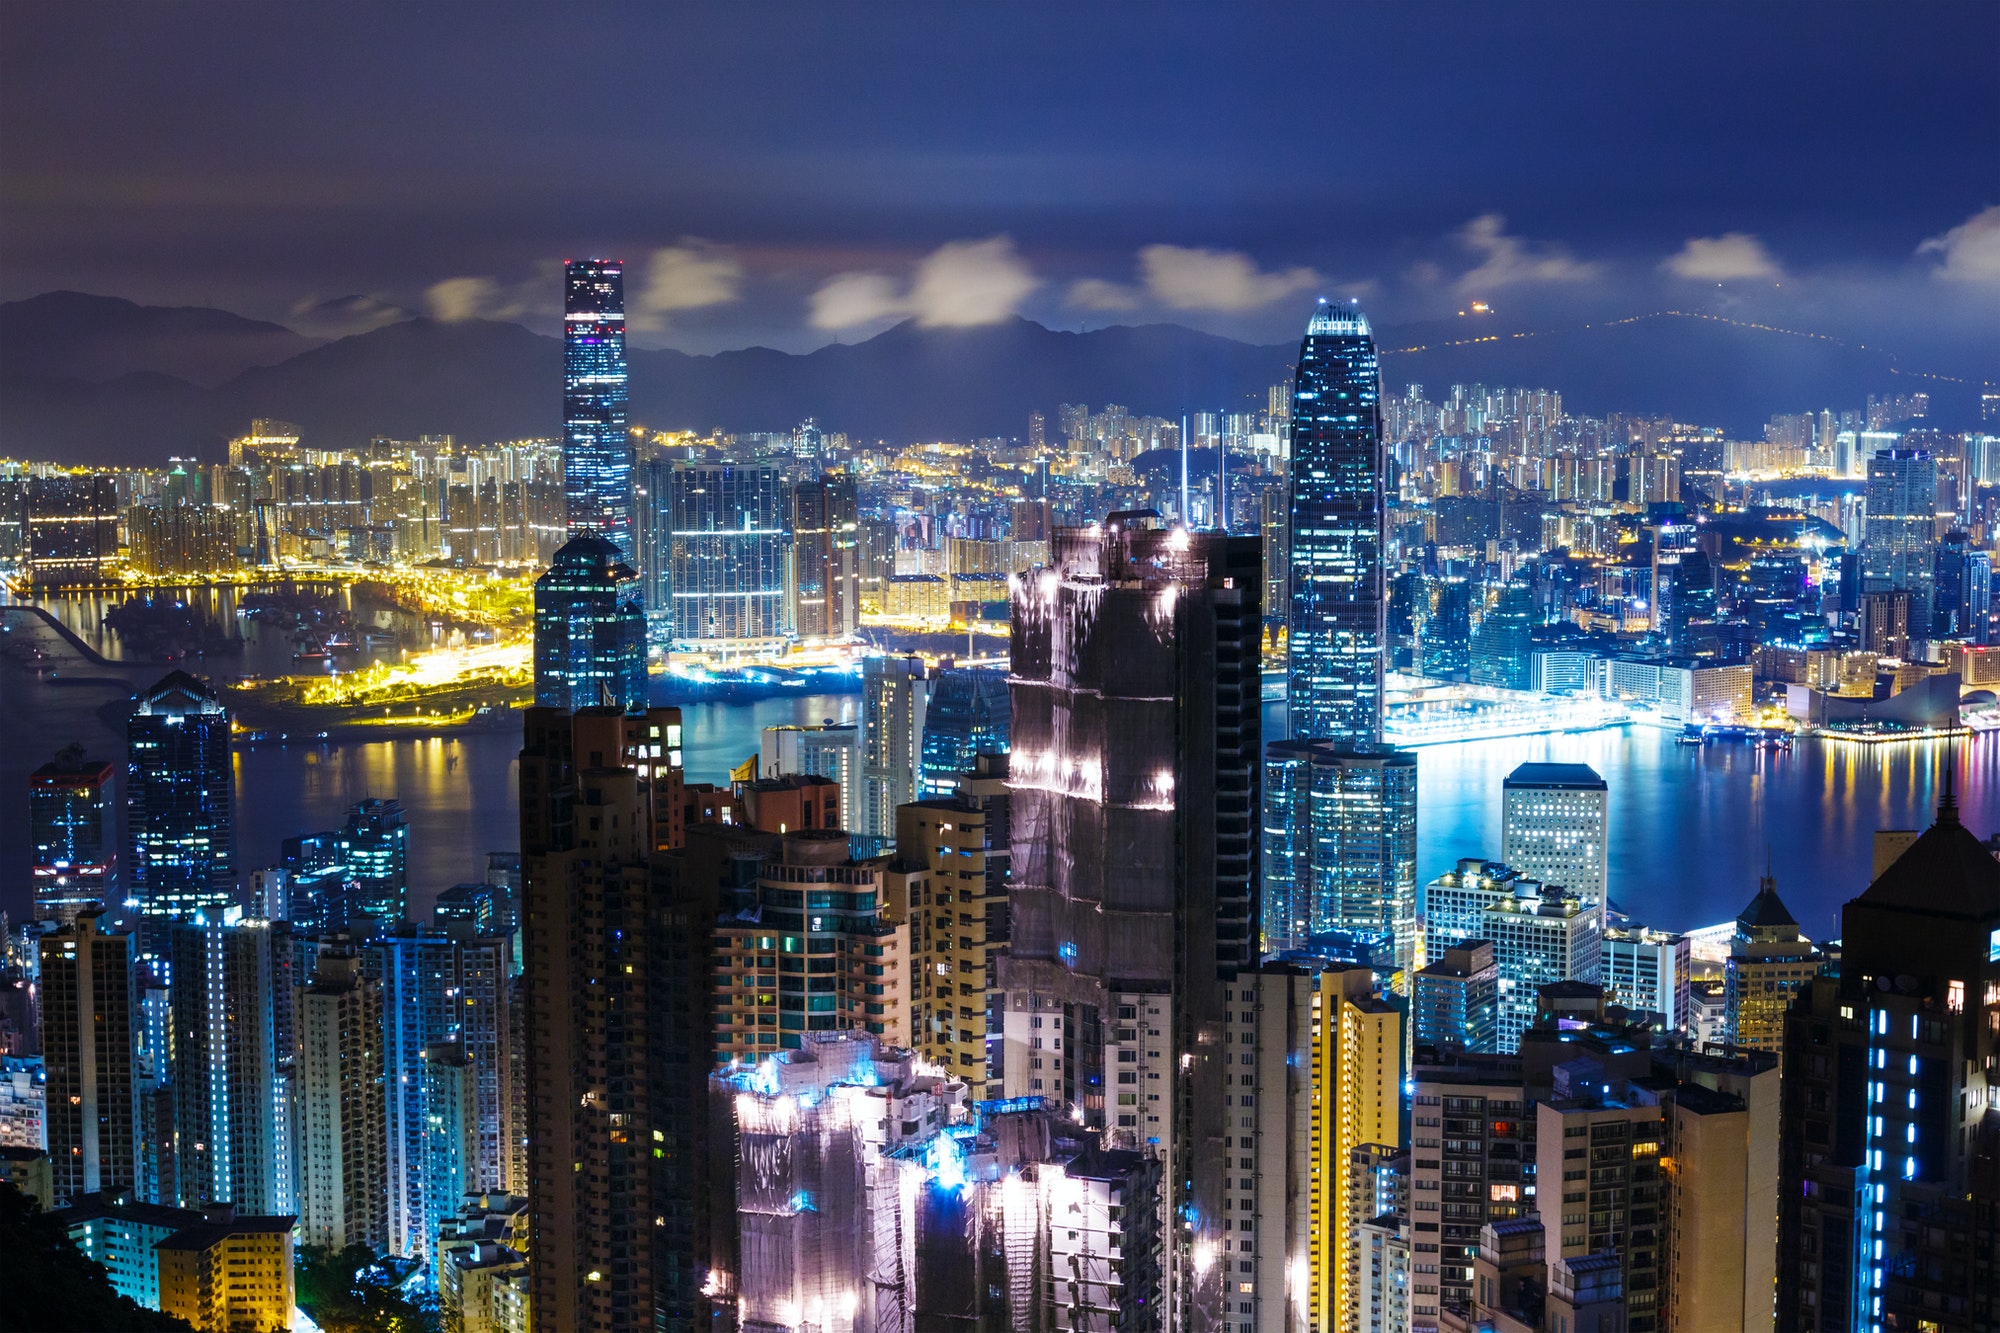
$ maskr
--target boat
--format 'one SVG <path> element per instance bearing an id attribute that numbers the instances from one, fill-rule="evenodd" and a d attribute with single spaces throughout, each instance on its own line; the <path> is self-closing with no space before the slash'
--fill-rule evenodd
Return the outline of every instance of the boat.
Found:
<path id="1" fill-rule="evenodd" d="M 1676 740 L 1678 745 L 1699 747 L 1705 744 L 1706 740 L 1704 729 L 1700 726 L 1688 725 Z"/>

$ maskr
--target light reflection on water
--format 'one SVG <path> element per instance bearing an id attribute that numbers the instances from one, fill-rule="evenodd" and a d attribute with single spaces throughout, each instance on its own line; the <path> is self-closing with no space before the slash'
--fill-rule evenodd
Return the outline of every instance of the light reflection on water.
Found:
<path id="1" fill-rule="evenodd" d="M 1419 871 L 1428 879 L 1462 856 L 1498 856 L 1500 782 L 1515 765 L 1528 761 L 1588 762 L 1610 781 L 1612 896 L 1649 925 L 1685 929 L 1732 917 L 1752 897 L 1768 851 L 1781 893 L 1810 934 L 1829 935 L 1838 906 L 1866 886 L 1876 828 L 1927 826 L 1935 808 L 1943 742 L 1868 748 L 1803 742 L 1790 754 L 1736 745 L 1680 747 L 1671 732 L 1637 727 L 1578 735 L 1480 741 L 1420 749 Z M 481 873 L 486 852 L 518 847 L 516 799 L 518 732 L 431 739 L 244 749 L 236 756 L 239 866 L 245 871 L 275 862 L 283 838 L 336 825 L 349 804 L 369 796 L 394 796 L 411 812 L 412 910 L 426 914 L 438 890 Z M 59 686 L 0 662 L 0 907 L 18 919 L 28 904 L 27 774 L 73 739 L 116 761 L 123 758 L 123 736 L 94 712 L 115 690 Z M 856 720 L 856 695 L 811 695 L 745 704 L 684 703 L 686 767 L 691 780 L 725 783 L 729 769 L 756 751 L 765 725 Z M 1960 743 L 1958 790 L 1966 824 L 1982 837 L 2000 828 L 1999 748 L 1984 739 Z M 148 686 L 169 667 L 87 668 L 87 675 Z M 1282 707 L 1266 711 L 1266 736 L 1281 735 Z M 231 670 L 233 663 L 192 663 L 196 670 Z"/>

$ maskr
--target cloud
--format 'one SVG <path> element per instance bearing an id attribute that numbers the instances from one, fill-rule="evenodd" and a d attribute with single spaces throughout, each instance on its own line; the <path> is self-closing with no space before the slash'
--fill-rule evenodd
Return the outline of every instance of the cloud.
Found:
<path id="1" fill-rule="evenodd" d="M 1468 222 L 1457 235 L 1466 248 L 1484 256 L 1482 263 L 1459 277 L 1457 287 L 1466 292 L 1481 292 L 1522 283 L 1565 283 L 1593 280 L 1603 272 L 1602 264 L 1577 260 L 1558 244 L 1544 245 L 1538 251 L 1522 238 L 1505 234 L 1505 217 L 1497 213 L 1483 215 Z"/>
<path id="2" fill-rule="evenodd" d="M 357 294 L 323 300 L 307 297 L 294 304 L 287 320 L 296 331 L 313 336 L 338 338 L 366 332 L 412 318 L 413 312 L 375 296 Z"/>
<path id="3" fill-rule="evenodd" d="M 1783 276 L 1782 268 L 1759 238 L 1744 232 L 1731 232 L 1717 237 L 1689 239 L 1681 250 L 1664 261 L 1662 267 L 1677 277 L 1696 281 L 1719 282 L 1748 279 L 1775 280 Z"/>
<path id="4" fill-rule="evenodd" d="M 1919 255 L 1936 254 L 1943 256 L 1943 262 L 1932 271 L 1935 278 L 1950 281 L 1981 283 L 2000 282 L 2000 206 L 1991 206 L 1975 214 L 1962 224 L 1938 236 L 1925 239 L 1916 250 Z"/>
<path id="5" fill-rule="evenodd" d="M 441 322 L 460 322 L 479 319 L 511 319 L 522 313 L 522 308 L 504 296 L 500 285 L 491 277 L 456 277 L 437 282 L 425 290 L 425 304 L 432 317 Z"/>
<path id="6" fill-rule="evenodd" d="M 827 280 L 811 297 L 810 321 L 814 328 L 833 330 L 850 328 L 887 318 L 910 316 L 926 327 L 968 327 L 992 324 L 1011 317 L 1022 302 L 1041 282 L 1015 251 L 1011 238 L 1001 235 L 981 240 L 954 241 L 940 247 L 918 263 L 908 288 L 902 291 L 892 276 L 871 272 L 842 273 Z"/>
<path id="7" fill-rule="evenodd" d="M 1069 287 L 1065 299 L 1068 305 L 1083 309 L 1101 311 L 1124 311 L 1138 308 L 1142 300 L 1141 292 L 1130 286 L 1095 278 L 1077 280 Z"/>
<path id="8" fill-rule="evenodd" d="M 656 249 L 646 265 L 636 299 L 627 299 L 628 326 L 634 331 L 657 332 L 665 329 L 667 312 L 702 308 L 737 301 L 744 272 L 742 265 L 731 256 L 699 240 L 684 238 L 680 244 Z"/>
<path id="9" fill-rule="evenodd" d="M 1311 268 L 1297 267 L 1280 272 L 1260 272 L 1251 256 L 1236 251 L 1217 251 L 1160 244 L 1145 247 L 1138 255 L 1147 291 L 1158 303 L 1173 309 L 1243 313 L 1261 308 L 1320 284 L 1320 275 Z"/>

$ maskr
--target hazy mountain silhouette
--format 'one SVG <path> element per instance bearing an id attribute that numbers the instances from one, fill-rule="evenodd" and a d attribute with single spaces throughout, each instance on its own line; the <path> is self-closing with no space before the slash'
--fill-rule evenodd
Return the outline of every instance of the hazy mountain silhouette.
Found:
<path id="1" fill-rule="evenodd" d="M 203 386 L 221 385 L 252 367 L 278 364 L 315 346 L 320 342 L 280 325 L 248 319 L 225 311 L 200 307 L 150 307 L 122 299 L 58 290 L 18 302 L 0 304 L 0 373 L 9 379 L 20 377 L 109 381 L 133 373 L 155 372 Z"/>
<path id="2" fill-rule="evenodd" d="M 331 446 L 446 432 L 472 441 L 556 435 L 560 427 L 561 343 L 511 323 L 410 320 L 321 344 L 281 327 L 210 310 L 146 308 L 108 298 L 54 293 L 0 307 L 0 456 L 149 465 L 174 454 L 212 459 L 258 415 L 299 422 L 312 440 Z M 908 321 L 867 340 L 796 355 L 759 347 L 702 356 L 644 349 L 631 352 L 631 420 L 659 429 L 787 430 L 807 415 L 856 439 L 910 440 L 1025 435 L 1030 411 L 1045 412 L 1053 436 L 1058 403 L 1121 404 L 1137 415 L 1260 409 L 1297 354 L 1295 342 L 1261 347 L 1166 324 L 1063 333 L 1021 318 L 978 329 L 923 329 Z M 1388 391 L 1419 381 L 1435 402 L 1455 383 L 1560 388 L 1572 413 L 1653 412 L 1755 436 L 1772 412 L 1860 407 L 1867 394 L 1930 389 L 1938 425 L 1972 426 L 1975 389 L 1901 375 L 1887 353 L 1699 318 L 1665 315 L 1545 332 L 1487 319 L 1384 328 L 1379 336 Z"/>

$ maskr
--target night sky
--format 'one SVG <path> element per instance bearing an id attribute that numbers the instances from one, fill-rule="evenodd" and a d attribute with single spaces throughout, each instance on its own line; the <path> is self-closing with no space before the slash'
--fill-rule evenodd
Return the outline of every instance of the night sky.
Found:
<path id="1" fill-rule="evenodd" d="M 1475 299 L 1552 321 L 1693 308 L 1885 343 L 1959 373 L 2000 373 L 2000 4 L 958 6 L 954 5 L 121 5 L 11 2 L 0 8 L 0 298 L 66 287 L 167 304 L 212 304 L 329 335 L 412 313 L 512 318 L 547 330 L 560 295 L 550 266 L 582 252 L 623 256 L 636 340 L 703 351 L 762 342 L 794 350 L 870 334 L 907 315 L 932 324 L 985 323 L 1018 312 L 1059 327 L 1170 320 L 1265 342 L 1295 337 L 1301 305 L 1317 295 L 1360 295 L 1386 324 L 1449 316 Z"/>

